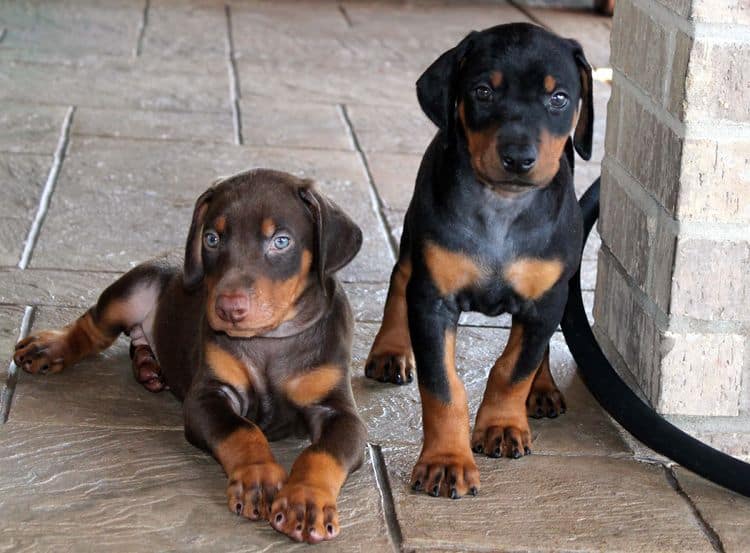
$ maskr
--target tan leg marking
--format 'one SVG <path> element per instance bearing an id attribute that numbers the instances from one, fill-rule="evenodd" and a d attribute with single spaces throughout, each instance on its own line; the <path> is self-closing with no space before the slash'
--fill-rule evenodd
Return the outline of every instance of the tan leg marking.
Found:
<path id="1" fill-rule="evenodd" d="M 414 354 L 412 350 L 408 324 L 406 296 L 406 289 L 411 273 L 411 263 L 408 259 L 399 263 L 389 288 L 381 326 L 376 336 L 366 363 L 366 375 L 377 380 L 388 381 L 401 384 L 411 382 L 415 364 Z"/>
<path id="2" fill-rule="evenodd" d="M 411 483 L 414 489 L 418 490 L 422 489 L 434 496 L 442 495 L 448 497 L 459 498 L 467 493 L 476 494 L 480 486 L 479 473 L 470 448 L 468 407 L 465 389 L 456 371 L 455 362 L 455 331 L 449 330 L 444 334 L 445 345 L 444 360 L 450 393 L 450 403 L 445 403 L 420 386 L 420 393 L 422 404 L 424 438 L 422 451 L 412 473 Z"/>
<path id="3" fill-rule="evenodd" d="M 504 278 L 518 295 L 527 300 L 537 300 L 556 284 L 562 274 L 563 266 L 561 262 L 555 259 L 549 260 L 530 258 L 520 258 L 505 266 L 503 273 Z"/>
<path id="4" fill-rule="evenodd" d="M 339 523 L 336 503 L 340 490 L 346 479 L 347 473 L 335 457 L 326 452 L 307 449 L 296 460 L 291 470 L 289 479 L 277 496 L 273 504 L 270 520 L 273 527 L 297 541 L 303 541 L 314 543 L 335 538 L 339 532 Z"/>
<path id="5" fill-rule="evenodd" d="M 504 456 L 516 458 L 530 452 L 531 438 L 525 404 L 533 379 L 534 373 L 522 381 L 512 382 L 512 375 L 520 355 L 523 337 L 523 329 L 519 324 L 514 323 L 505 349 L 491 370 L 482 402 L 478 411 L 471 442 L 475 452 L 483 452 L 490 456 L 497 457 Z"/>
<path id="6" fill-rule="evenodd" d="M 565 413 L 567 408 L 565 400 L 563 395 L 558 388 L 551 374 L 549 360 L 549 346 L 545 352 L 543 360 L 534 378 L 532 386 L 526 403 L 527 407 L 527 415 L 536 418 L 540 418 L 544 417 L 555 418 L 560 414 Z"/>

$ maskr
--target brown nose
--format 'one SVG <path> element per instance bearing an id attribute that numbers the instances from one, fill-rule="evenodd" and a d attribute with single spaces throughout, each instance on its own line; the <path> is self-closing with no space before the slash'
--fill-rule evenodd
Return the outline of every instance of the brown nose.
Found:
<path id="1" fill-rule="evenodd" d="M 245 319 L 249 311 L 249 298 L 246 294 L 240 293 L 232 293 L 228 294 L 220 294 L 217 298 L 215 308 L 217 314 L 219 318 L 227 322 L 236 323 L 240 322 Z"/>

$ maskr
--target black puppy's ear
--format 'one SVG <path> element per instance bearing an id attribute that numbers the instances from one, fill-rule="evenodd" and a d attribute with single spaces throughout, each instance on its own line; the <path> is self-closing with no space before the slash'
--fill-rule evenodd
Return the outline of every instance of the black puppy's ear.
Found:
<path id="1" fill-rule="evenodd" d="M 585 57 L 581 46 L 578 42 L 571 40 L 573 47 L 573 53 L 580 77 L 581 93 L 581 98 L 582 102 L 578 120 L 574 133 L 574 146 L 579 155 L 585 160 L 590 160 L 592 153 L 593 131 L 594 116 L 593 97 L 593 86 L 592 69 Z"/>
<path id="2" fill-rule="evenodd" d="M 454 121 L 455 113 L 457 76 L 462 62 L 472 47 L 477 32 L 472 30 L 458 45 L 442 54 L 436 61 L 431 64 L 419 78 L 416 84 L 418 101 L 423 111 L 435 125 L 444 130 L 450 131 Z"/>
<path id="3" fill-rule="evenodd" d="M 206 215 L 210 201 L 215 191 L 213 186 L 199 196 L 196 202 L 193 213 L 192 220 L 186 244 L 184 261 L 183 276 L 183 285 L 188 290 L 196 288 L 200 283 L 204 276 L 204 272 L 202 255 L 203 229 Z"/>
<path id="4" fill-rule="evenodd" d="M 325 197 L 312 187 L 312 183 L 308 181 L 308 185 L 299 189 L 299 195 L 312 214 L 315 227 L 316 264 L 320 282 L 323 286 L 326 277 L 347 265 L 356 255 L 361 247 L 363 239 L 362 231 L 352 219 L 333 202 Z"/>

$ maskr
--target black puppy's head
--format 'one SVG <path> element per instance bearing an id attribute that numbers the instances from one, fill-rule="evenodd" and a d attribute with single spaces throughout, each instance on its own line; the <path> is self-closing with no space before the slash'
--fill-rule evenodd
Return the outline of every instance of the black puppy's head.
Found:
<path id="1" fill-rule="evenodd" d="M 357 254 L 362 242 L 362 231 L 343 211 L 314 188 L 312 181 L 278 171 L 258 169 L 222 179 L 200 196 L 196 203 L 186 246 L 183 280 L 187 289 L 194 289 L 203 284 L 206 289 L 206 317 L 211 328 L 238 337 L 249 337 L 264 334 L 293 319 L 301 311 L 304 292 L 312 286 L 324 288 L 326 277 L 346 265 Z"/>
<path id="2" fill-rule="evenodd" d="M 559 170 L 559 162 L 570 133 L 574 131 L 573 145 L 583 160 L 591 157 L 593 126 L 592 75 L 580 45 L 574 41 L 561 38 L 535 25 L 516 23 L 498 26 L 479 32 L 472 32 L 455 47 L 441 55 L 417 81 L 417 92 L 420 105 L 429 118 L 443 130 L 448 141 L 456 140 L 466 146 L 473 171 L 479 180 L 499 190 L 514 192 L 548 185 Z"/>

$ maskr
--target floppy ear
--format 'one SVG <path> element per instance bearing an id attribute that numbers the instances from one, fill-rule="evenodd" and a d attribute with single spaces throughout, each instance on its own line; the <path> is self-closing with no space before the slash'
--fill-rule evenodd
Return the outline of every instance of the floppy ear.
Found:
<path id="1" fill-rule="evenodd" d="M 574 56 L 580 77 L 582 104 L 577 124 L 574 133 L 574 146 L 579 155 L 585 160 L 590 160 L 592 153 L 594 112 L 593 101 L 593 87 L 592 70 L 590 65 L 584 55 L 582 47 L 576 41 L 572 41 L 574 46 Z"/>
<path id="2" fill-rule="evenodd" d="M 444 130 L 451 131 L 454 122 L 457 91 L 456 86 L 457 75 L 462 61 L 470 50 L 477 32 L 472 30 L 458 45 L 442 54 L 436 61 L 431 64 L 419 78 L 416 84 L 418 101 L 423 111 L 435 125 Z"/>
<path id="3" fill-rule="evenodd" d="M 325 277 L 341 269 L 353 259 L 361 248 L 363 237 L 362 232 L 355 222 L 333 202 L 318 192 L 311 186 L 299 188 L 299 194 L 303 202 L 307 205 L 313 216 L 315 228 L 316 265 L 321 284 L 325 283 Z"/>
<path id="4" fill-rule="evenodd" d="M 199 196 L 196 202 L 193 213 L 192 220 L 186 244 L 183 274 L 183 285 L 188 290 L 196 288 L 200 283 L 204 277 L 204 273 L 202 255 L 203 229 L 206 213 L 211 199 L 215 190 L 213 186 Z"/>

